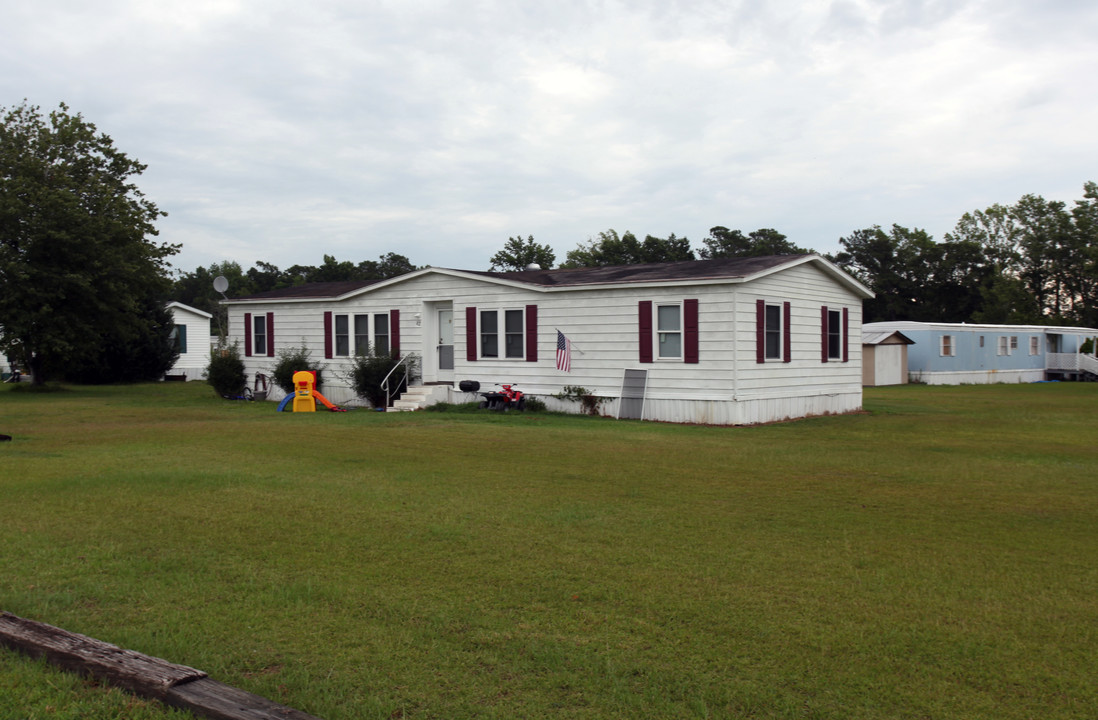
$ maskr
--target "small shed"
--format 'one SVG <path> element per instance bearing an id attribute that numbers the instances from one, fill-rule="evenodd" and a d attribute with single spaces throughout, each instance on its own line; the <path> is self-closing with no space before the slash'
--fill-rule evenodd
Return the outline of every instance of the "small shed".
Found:
<path id="1" fill-rule="evenodd" d="M 172 333 L 173 342 L 180 348 L 180 354 L 175 364 L 165 375 L 165 379 L 180 380 L 194 380 L 201 379 L 209 362 L 209 356 L 212 314 L 197 309 L 179 302 L 171 302 L 167 306 L 173 317 L 174 327 Z"/>
<path id="2" fill-rule="evenodd" d="M 862 385 L 867 387 L 903 384 L 908 383 L 908 346 L 915 342 L 899 331 L 870 331 L 863 333 L 862 341 L 863 351 Z"/>

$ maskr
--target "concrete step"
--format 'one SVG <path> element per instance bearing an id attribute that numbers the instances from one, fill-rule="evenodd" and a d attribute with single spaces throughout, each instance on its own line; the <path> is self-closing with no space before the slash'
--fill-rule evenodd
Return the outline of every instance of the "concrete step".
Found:
<path id="1" fill-rule="evenodd" d="M 394 401 L 390 411 L 414 411 L 445 400 L 448 396 L 448 386 L 421 385 L 409 387 L 398 399 Z"/>

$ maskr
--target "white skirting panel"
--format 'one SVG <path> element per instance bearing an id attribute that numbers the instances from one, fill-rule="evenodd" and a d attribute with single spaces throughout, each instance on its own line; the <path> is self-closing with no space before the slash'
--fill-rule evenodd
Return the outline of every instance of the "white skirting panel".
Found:
<path id="1" fill-rule="evenodd" d="M 675 423 L 717 425 L 751 425 L 814 416 L 841 414 L 861 410 L 863 394 L 859 391 L 810 396 L 746 399 L 737 401 L 705 400 L 645 399 L 643 420 Z M 346 385 L 326 384 L 320 391 L 334 404 L 353 406 L 360 403 Z M 538 395 L 550 411 L 580 414 L 584 409 L 579 402 L 559 400 L 549 395 Z M 604 397 L 599 409 L 599 415 L 617 418 L 619 398 Z M 453 387 L 450 391 L 449 403 L 475 402 L 481 399 L 477 393 L 464 393 Z M 285 396 L 275 387 L 267 398 L 276 402 Z"/>
<path id="2" fill-rule="evenodd" d="M 861 410 L 862 396 L 860 390 L 855 392 L 829 395 L 775 398 L 762 398 L 734 401 L 648 400 L 645 406 L 645 420 L 697 424 L 728 425 L 751 425 L 813 416 L 839 414 Z"/>
<path id="3" fill-rule="evenodd" d="M 1026 369 L 1024 370 L 994 370 L 951 372 L 915 372 L 909 373 L 909 381 L 915 383 L 923 383 L 931 385 L 993 384 L 1000 383 L 1028 383 L 1042 381 L 1046 372 L 1042 369 Z"/>

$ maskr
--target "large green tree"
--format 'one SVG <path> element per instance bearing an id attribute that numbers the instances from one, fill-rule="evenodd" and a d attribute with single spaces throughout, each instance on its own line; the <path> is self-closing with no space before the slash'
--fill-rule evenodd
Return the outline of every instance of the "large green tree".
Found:
<path id="1" fill-rule="evenodd" d="M 520 236 L 510 237 L 504 247 L 491 258 L 490 271 L 521 271 L 533 264 L 545 269 L 552 268 L 556 258 L 554 251 L 547 245 L 536 243 L 532 235 L 528 236 L 525 240 Z"/>
<path id="2" fill-rule="evenodd" d="M 167 343 L 172 327 L 156 309 L 167 298 L 170 287 L 167 261 L 180 247 L 150 240 L 158 234 L 153 222 L 165 214 L 133 184 L 146 166 L 118 151 L 111 138 L 63 104 L 47 115 L 25 102 L 14 108 L 0 108 L 0 328 L 0 348 L 22 360 L 40 384 L 52 369 L 99 365 L 108 377 L 132 379 L 131 370 L 141 367 L 141 377 L 156 377 L 171 366 L 144 356 L 152 336 Z M 141 358 L 118 352 L 127 347 Z"/>
<path id="3" fill-rule="evenodd" d="M 638 240 L 634 234 L 628 231 L 620 236 L 614 229 L 609 229 L 567 253 L 562 267 L 567 268 L 608 266 L 642 264 L 694 260 L 695 256 L 686 237 L 679 238 L 673 233 L 666 238 L 659 238 L 648 234 L 643 242 Z"/>
<path id="4" fill-rule="evenodd" d="M 785 235 L 772 228 L 761 228 L 746 234 L 739 230 L 731 230 L 722 226 L 717 226 L 710 229 L 710 236 L 702 240 L 703 246 L 698 253 L 700 259 L 707 259 L 731 257 L 756 257 L 774 255 L 807 254 L 814 251 L 801 248 L 790 242 Z"/>

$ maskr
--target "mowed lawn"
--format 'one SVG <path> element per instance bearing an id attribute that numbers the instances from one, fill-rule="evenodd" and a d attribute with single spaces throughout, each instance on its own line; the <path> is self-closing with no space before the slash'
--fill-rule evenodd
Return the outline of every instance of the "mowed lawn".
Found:
<path id="1" fill-rule="evenodd" d="M 1098 384 L 1054 384 L 866 389 L 865 413 L 746 428 L 697 427 L 535 414 L 276 413 L 274 404 L 220 401 L 204 384 L 167 384 L 29 393 L 0 390 L 0 432 L 15 436 L 0 448 L 0 609 L 209 672 L 212 677 L 323 718 L 1098 718 Z M 164 718 L 184 715 L 69 676 L 5 650 L 0 653 L 0 718 Z"/>

